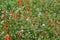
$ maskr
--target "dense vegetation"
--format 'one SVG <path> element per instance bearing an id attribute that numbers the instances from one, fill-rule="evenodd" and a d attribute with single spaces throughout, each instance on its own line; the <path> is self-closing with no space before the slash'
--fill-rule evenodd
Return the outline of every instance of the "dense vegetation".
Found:
<path id="1" fill-rule="evenodd" d="M 0 0 L 0 40 L 60 40 L 60 0 Z"/>

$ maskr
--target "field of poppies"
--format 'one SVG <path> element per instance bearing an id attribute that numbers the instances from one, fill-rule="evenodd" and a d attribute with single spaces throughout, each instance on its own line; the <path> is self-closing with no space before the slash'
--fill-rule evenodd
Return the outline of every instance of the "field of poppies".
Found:
<path id="1" fill-rule="evenodd" d="M 60 40 L 60 0 L 0 0 L 0 40 Z"/>

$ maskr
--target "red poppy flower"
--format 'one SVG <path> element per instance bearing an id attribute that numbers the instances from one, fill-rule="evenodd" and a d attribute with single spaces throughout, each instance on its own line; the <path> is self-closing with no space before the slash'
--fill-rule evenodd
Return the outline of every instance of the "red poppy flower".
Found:
<path id="1" fill-rule="evenodd" d="M 60 36 L 60 32 L 58 32 L 59 37 Z"/>
<path id="2" fill-rule="evenodd" d="M 30 11 L 30 7 L 29 6 L 28 11 Z"/>
<path id="3" fill-rule="evenodd" d="M 48 24 L 51 24 L 53 21 L 54 20 L 48 20 Z"/>
<path id="4" fill-rule="evenodd" d="M 46 31 L 43 31 L 43 34 L 46 35 Z"/>
<path id="5" fill-rule="evenodd" d="M 21 5 L 22 3 L 22 1 L 21 0 L 17 0 L 19 1 L 17 3 Z"/>
<path id="6" fill-rule="evenodd" d="M 25 16 L 26 19 L 30 17 L 26 16 Z"/>
<path id="7" fill-rule="evenodd" d="M 47 12 L 46 10 L 45 15 L 48 15 L 48 11 Z"/>
<path id="8" fill-rule="evenodd" d="M 21 35 L 21 34 L 20 30 L 17 34 L 20 35 Z"/>
<path id="9" fill-rule="evenodd" d="M 31 18 L 31 21 L 34 21 L 34 18 Z"/>
<path id="10" fill-rule="evenodd" d="M 6 14 L 6 10 L 4 10 L 4 14 Z"/>
<path id="11" fill-rule="evenodd" d="M 7 30 L 9 27 L 10 26 L 6 25 L 3 27 L 3 30 Z"/>
<path id="12" fill-rule="evenodd" d="M 20 1 L 21 0 L 18 0 L 17 4 L 18 3 L 19 5 Z"/>
<path id="13" fill-rule="evenodd" d="M 7 34 L 3 37 L 7 40 L 11 40 L 9 39 L 11 38 L 9 34 Z"/>
<path id="14" fill-rule="evenodd" d="M 29 3 L 27 0 L 26 4 L 28 5 Z"/>
<path id="15" fill-rule="evenodd" d="M 14 16 L 15 13 L 13 12 L 11 12 L 11 16 Z"/>

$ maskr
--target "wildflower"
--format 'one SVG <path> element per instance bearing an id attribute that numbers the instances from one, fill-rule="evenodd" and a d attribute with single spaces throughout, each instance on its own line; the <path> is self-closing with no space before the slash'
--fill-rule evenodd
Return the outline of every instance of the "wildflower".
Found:
<path id="1" fill-rule="evenodd" d="M 43 31 L 43 34 L 46 35 L 46 31 Z"/>
<path id="2" fill-rule="evenodd" d="M 25 17 L 28 22 L 29 18 L 29 17 L 27 16 Z"/>
<path id="3" fill-rule="evenodd" d="M 50 20 L 48 20 L 48 24 L 50 24 L 54 21 L 52 19 Z"/>
<path id="4" fill-rule="evenodd" d="M 9 34 L 7 34 L 3 37 L 7 40 L 11 40 L 9 39 L 11 38 Z"/>
<path id="5" fill-rule="evenodd" d="M 26 4 L 28 5 L 29 3 L 27 0 Z"/>
<path id="6" fill-rule="evenodd" d="M 48 15 L 48 11 L 47 12 L 46 10 L 45 15 Z"/>
<path id="7" fill-rule="evenodd" d="M 3 30 L 7 30 L 9 27 L 9 25 L 4 25 Z"/>
<path id="8" fill-rule="evenodd" d="M 60 32 L 56 33 L 60 36 Z"/>
<path id="9" fill-rule="evenodd" d="M 28 17 L 30 16 L 25 16 L 26 19 L 30 18 Z"/>
<path id="10" fill-rule="evenodd" d="M 14 16 L 14 12 L 11 12 L 11 16 Z"/>
<path id="11" fill-rule="evenodd" d="M 30 11 L 30 7 L 29 6 L 28 11 Z"/>
<path id="12" fill-rule="evenodd" d="M 31 21 L 34 21 L 34 18 L 31 18 Z"/>
<path id="13" fill-rule="evenodd" d="M 4 10 L 4 14 L 6 14 L 6 12 L 8 11 Z"/>
<path id="14" fill-rule="evenodd" d="M 21 34 L 20 30 L 19 32 L 17 32 L 18 35 L 22 35 Z"/>
<path id="15" fill-rule="evenodd" d="M 28 18 L 25 20 L 28 21 L 30 19 Z"/>
<path id="16" fill-rule="evenodd" d="M 42 26 L 45 26 L 45 24 L 42 24 Z"/>
<path id="17" fill-rule="evenodd" d="M 19 0 L 18 1 L 17 3 L 21 5 L 23 3 Z"/>

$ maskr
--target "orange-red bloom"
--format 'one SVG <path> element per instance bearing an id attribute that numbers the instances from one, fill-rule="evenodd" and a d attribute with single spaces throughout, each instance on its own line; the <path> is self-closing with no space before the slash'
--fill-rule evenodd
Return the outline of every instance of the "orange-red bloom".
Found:
<path id="1" fill-rule="evenodd" d="M 15 13 L 13 12 L 11 12 L 11 16 L 14 16 Z"/>
<path id="2" fill-rule="evenodd" d="M 29 6 L 28 11 L 30 11 L 30 7 Z"/>
<path id="3" fill-rule="evenodd" d="M 43 34 L 46 35 L 46 31 L 43 31 Z"/>
<path id="4" fill-rule="evenodd" d="M 20 35 L 21 35 L 21 34 L 20 30 L 17 34 Z"/>
<path id="5" fill-rule="evenodd" d="M 28 5 L 29 3 L 27 0 L 26 4 Z"/>
<path id="6" fill-rule="evenodd" d="M 30 17 L 29 16 L 25 16 L 26 19 Z"/>
<path id="7" fill-rule="evenodd" d="M 48 24 L 50 24 L 54 21 L 52 19 L 50 20 L 48 20 Z"/>
<path id="8" fill-rule="evenodd" d="M 46 10 L 45 15 L 48 15 L 48 11 L 47 12 Z"/>
<path id="9" fill-rule="evenodd" d="M 25 0 L 18 0 L 18 2 L 17 3 L 21 5 L 23 4 L 21 3 Z"/>
<path id="10" fill-rule="evenodd" d="M 7 30 L 9 27 L 10 26 L 6 25 L 3 27 L 3 30 Z"/>
<path id="11" fill-rule="evenodd" d="M 6 14 L 6 10 L 4 10 L 4 14 Z"/>
<path id="12" fill-rule="evenodd" d="M 28 14 L 30 14 L 30 6 L 28 9 Z"/>
<path id="13" fill-rule="evenodd" d="M 7 34 L 3 37 L 7 40 L 11 40 L 9 39 L 11 38 L 9 34 Z"/>
<path id="14" fill-rule="evenodd" d="M 31 18 L 31 21 L 34 21 L 34 18 Z"/>
<path id="15" fill-rule="evenodd" d="M 60 32 L 58 32 L 59 37 L 60 36 Z"/>

